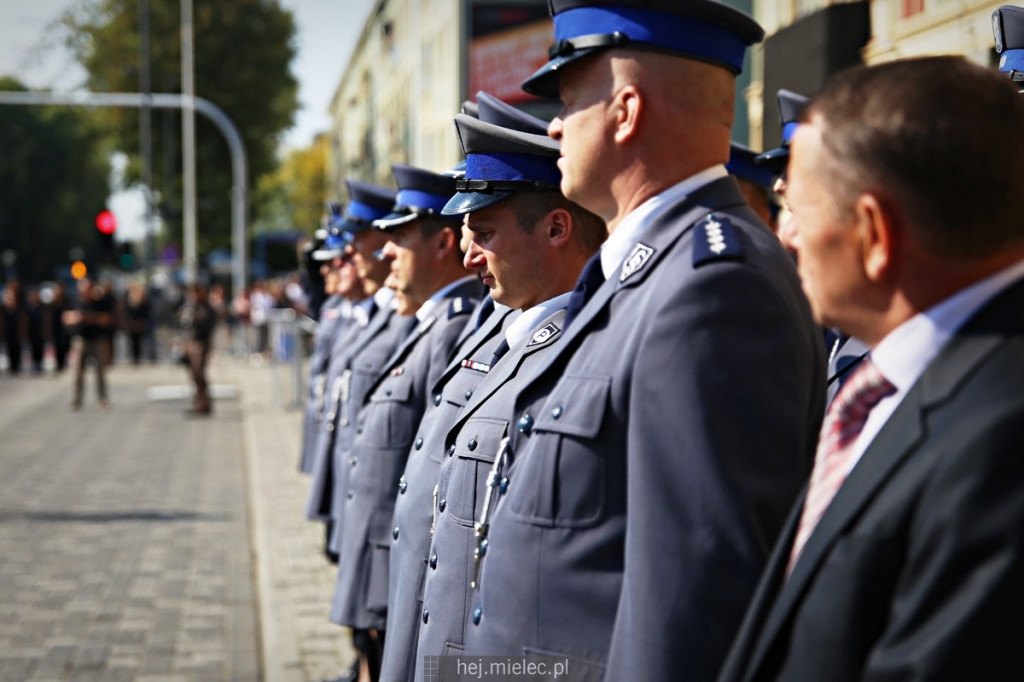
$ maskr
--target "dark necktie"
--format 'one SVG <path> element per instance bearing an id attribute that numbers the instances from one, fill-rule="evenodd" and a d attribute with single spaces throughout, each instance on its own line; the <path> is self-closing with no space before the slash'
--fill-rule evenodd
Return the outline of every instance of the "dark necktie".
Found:
<path id="1" fill-rule="evenodd" d="M 494 300 L 488 295 L 479 306 L 477 311 L 476 322 L 474 330 L 478 330 L 494 310 L 495 306 Z"/>
<path id="2" fill-rule="evenodd" d="M 490 364 L 492 369 L 504 354 L 506 354 L 509 349 L 509 345 L 507 339 L 503 339 L 499 345 L 495 350 Z"/>
<path id="3" fill-rule="evenodd" d="M 605 279 L 601 264 L 600 251 L 588 261 L 581 273 L 576 285 L 570 296 L 566 309 L 566 315 L 564 321 L 564 330 L 568 329 L 570 324 L 598 288 L 604 283 Z"/>
<path id="4" fill-rule="evenodd" d="M 884 398 L 896 392 L 895 386 L 889 382 L 869 359 L 865 358 L 861 364 L 848 379 L 828 409 L 822 427 L 811 478 L 791 554 L 787 574 L 791 571 L 806 542 L 843 482 L 849 470 L 853 446 L 865 423 L 871 410 Z"/>

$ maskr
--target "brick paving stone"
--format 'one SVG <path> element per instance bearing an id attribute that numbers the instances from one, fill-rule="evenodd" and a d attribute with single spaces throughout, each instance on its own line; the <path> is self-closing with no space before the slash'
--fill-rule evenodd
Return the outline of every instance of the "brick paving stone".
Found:
<path id="1" fill-rule="evenodd" d="M 148 387 L 185 384 L 185 373 L 169 365 L 130 367 L 115 364 L 109 375 L 112 408 L 101 412 L 89 390 L 82 411 L 69 411 L 70 378 L 0 377 L 0 572 L 0 681 L 30 682 L 112 680 L 139 682 L 307 682 L 337 675 L 348 668 L 353 658 L 348 632 L 327 621 L 335 571 L 321 556 L 322 528 L 301 515 L 310 480 L 296 470 L 303 412 L 282 401 L 292 370 L 272 365 L 253 368 L 226 356 L 215 356 L 210 372 L 213 383 L 236 387 L 238 400 L 218 400 L 210 419 L 184 419 L 185 400 L 148 401 Z"/>

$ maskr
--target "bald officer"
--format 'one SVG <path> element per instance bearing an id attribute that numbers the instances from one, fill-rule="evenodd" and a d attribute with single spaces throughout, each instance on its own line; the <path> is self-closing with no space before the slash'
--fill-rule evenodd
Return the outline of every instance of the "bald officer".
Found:
<path id="1" fill-rule="evenodd" d="M 764 34 L 750 17 L 710 0 L 595 2 L 552 0 L 556 41 L 550 62 L 523 85 L 530 93 L 559 96 L 564 106 L 548 130 L 561 144 L 562 189 L 566 196 L 607 220 L 609 235 L 599 257 L 587 265 L 578 285 L 583 303 L 541 365 L 523 380 L 515 405 L 507 484 L 500 487 L 465 642 L 466 655 L 548 653 L 608 680 L 709 680 L 717 673 L 776 535 L 809 469 L 824 405 L 824 350 L 791 260 L 775 236 L 748 207 L 727 171 L 736 78 L 747 47 Z"/>

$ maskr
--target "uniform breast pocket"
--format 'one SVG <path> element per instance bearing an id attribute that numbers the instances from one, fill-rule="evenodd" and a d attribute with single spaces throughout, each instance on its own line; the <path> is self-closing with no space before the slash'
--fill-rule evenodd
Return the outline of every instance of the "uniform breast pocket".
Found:
<path id="1" fill-rule="evenodd" d="M 371 395 L 370 400 L 374 412 L 372 424 L 367 424 L 366 428 L 381 429 L 374 435 L 386 437 L 385 443 L 392 445 L 412 442 L 413 431 L 418 424 L 412 415 L 413 382 L 410 376 L 400 375 L 389 377 L 381 383 Z"/>
<path id="2" fill-rule="evenodd" d="M 608 409 L 611 381 L 610 377 L 571 376 L 567 374 L 549 396 L 539 414 L 531 415 L 534 422 L 529 439 L 524 444 L 522 453 L 517 453 L 510 475 L 508 501 L 510 513 L 520 521 L 545 526 L 568 527 L 589 527 L 599 522 L 604 514 L 607 493 L 606 470 L 606 455 L 614 444 L 600 437 Z"/>
<path id="3" fill-rule="evenodd" d="M 447 486 L 443 493 L 453 520 L 466 526 L 472 526 L 475 520 L 479 518 L 482 508 L 487 478 L 508 428 L 508 420 L 485 418 L 474 418 L 467 421 L 457 436 Z"/>

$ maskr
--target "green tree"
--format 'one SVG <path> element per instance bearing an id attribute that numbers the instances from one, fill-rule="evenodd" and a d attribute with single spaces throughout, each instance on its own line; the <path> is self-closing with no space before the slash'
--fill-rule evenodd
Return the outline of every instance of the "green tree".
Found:
<path id="1" fill-rule="evenodd" d="M 276 152 L 281 134 L 291 126 L 297 106 L 297 82 L 291 71 L 296 33 L 293 15 L 274 0 L 193 0 L 194 93 L 220 107 L 239 130 L 245 146 L 249 167 L 248 188 L 255 187 L 257 178 L 277 168 Z M 82 0 L 81 5 L 64 16 L 63 24 L 68 32 L 66 42 L 88 73 L 86 86 L 93 92 L 135 92 L 140 90 L 140 0 Z M 198 247 L 200 254 L 231 244 L 231 156 L 220 131 L 202 115 L 196 115 L 196 138 Z M 181 124 L 178 110 L 153 110 L 152 115 L 153 183 L 170 235 L 181 235 Z M 153 93 L 181 93 L 180 0 L 149 0 L 150 78 Z M 128 182 L 141 178 L 139 109 L 105 109 L 101 116 L 114 140 L 114 147 L 130 155 Z"/>
<path id="2" fill-rule="evenodd" d="M 0 106 L 0 190 L 0 251 L 12 250 L 17 254 L 16 275 L 25 282 L 36 282 L 66 275 L 71 251 L 78 248 L 93 265 L 99 264 L 100 238 L 95 226 L 95 217 L 104 208 L 109 191 L 108 178 L 110 170 L 103 138 L 95 125 L 91 111 L 61 107 L 12 106 Z M 27 91 L 24 85 L 14 78 L 4 77 L 0 79 L 0 91 Z"/>
<path id="3" fill-rule="evenodd" d="M 326 205 L 328 186 L 326 167 L 328 140 L 326 135 L 318 135 L 310 147 L 291 150 L 285 156 L 277 170 L 260 178 L 256 194 L 261 218 L 254 224 L 255 232 L 268 232 L 298 229 L 310 235 L 319 227 Z"/>

